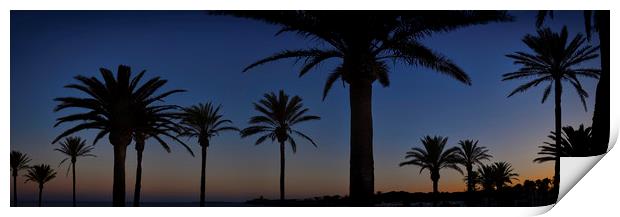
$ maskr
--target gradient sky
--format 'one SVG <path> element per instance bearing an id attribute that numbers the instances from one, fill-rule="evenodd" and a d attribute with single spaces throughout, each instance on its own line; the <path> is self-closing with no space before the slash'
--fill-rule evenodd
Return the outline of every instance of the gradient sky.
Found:
<path id="1" fill-rule="evenodd" d="M 297 154 L 287 150 L 286 191 L 288 199 L 348 193 L 349 111 L 347 89 L 336 83 L 325 101 L 321 100 L 323 83 L 336 62 L 329 62 L 302 78 L 296 77 L 300 66 L 290 60 L 265 65 L 243 74 L 240 69 L 256 60 L 286 48 L 303 48 L 316 46 L 318 42 L 303 39 L 294 34 L 274 35 L 278 28 L 261 22 L 236 18 L 211 16 L 201 11 L 177 11 L 173 12 L 137 11 L 78 12 L 11 11 L 11 103 L 11 150 L 19 150 L 30 155 L 34 163 L 47 163 L 56 167 L 65 156 L 53 151 L 52 139 L 72 124 L 52 128 L 56 118 L 71 112 L 53 113 L 54 97 L 78 95 L 75 91 L 61 88 L 72 82 L 75 75 L 99 76 L 98 68 L 103 67 L 115 70 L 119 64 L 130 65 L 135 72 L 146 68 L 148 77 L 161 76 L 170 81 L 163 89 L 182 88 L 189 92 L 170 96 L 166 102 L 186 106 L 210 100 L 223 105 L 224 115 L 240 127 L 245 127 L 249 117 L 255 114 L 250 103 L 259 100 L 264 92 L 282 90 L 302 96 L 311 114 L 320 115 L 322 120 L 303 124 L 299 127 L 318 142 L 318 149 L 307 143 L 299 144 Z M 422 41 L 428 46 L 446 55 L 463 68 L 472 78 L 473 86 L 466 86 L 450 78 L 427 69 L 391 64 L 391 87 L 383 88 L 376 83 L 373 94 L 375 177 L 376 191 L 431 191 L 432 187 L 428 172 L 418 173 L 419 168 L 412 166 L 398 167 L 405 154 L 411 147 L 420 145 L 419 138 L 426 135 L 449 136 L 449 146 L 455 146 L 460 139 L 476 139 L 489 148 L 494 161 L 509 161 L 520 175 L 520 180 L 552 177 L 553 163 L 537 164 L 532 162 L 541 144 L 553 128 L 553 100 L 541 105 L 542 87 L 510 98 L 505 96 L 521 82 L 501 82 L 501 75 L 518 68 L 504 55 L 516 51 L 529 51 L 520 40 L 524 35 L 535 31 L 534 21 L 535 11 L 513 11 L 516 22 L 471 27 L 433 36 Z M 243 201 L 261 196 L 276 199 L 278 191 L 278 146 L 270 143 L 254 146 L 254 139 L 240 139 L 236 133 L 226 133 L 212 140 L 207 163 L 207 201 Z M 142 201 L 198 201 L 201 157 L 192 158 L 180 145 L 174 145 L 172 153 L 167 153 L 156 143 L 148 140 L 143 161 Z M 110 201 L 112 186 L 112 147 L 107 140 L 100 140 L 95 149 L 96 158 L 82 158 L 77 161 L 78 199 L 82 201 Z M 585 112 L 573 89 L 563 94 L 563 125 L 591 124 L 593 96 L 587 100 L 589 111 Z M 70 201 L 70 178 L 61 167 L 57 178 L 46 185 L 45 197 L 51 200 Z M 581 11 L 556 12 L 555 19 L 546 23 L 556 31 L 566 24 L 571 35 L 584 30 Z M 464 191 L 463 175 L 445 169 L 439 183 L 440 191 Z M 135 161 L 134 146 L 129 146 L 126 164 L 126 175 L 128 202 L 133 192 Z M 36 200 L 35 184 L 25 183 L 20 176 L 17 188 L 23 200 Z M 595 81 L 584 77 L 582 81 L 588 92 L 594 95 Z M 75 134 L 92 141 L 94 131 Z M 189 141 L 196 153 L 199 148 L 195 141 Z M 587 64 L 598 67 L 598 59 Z"/>

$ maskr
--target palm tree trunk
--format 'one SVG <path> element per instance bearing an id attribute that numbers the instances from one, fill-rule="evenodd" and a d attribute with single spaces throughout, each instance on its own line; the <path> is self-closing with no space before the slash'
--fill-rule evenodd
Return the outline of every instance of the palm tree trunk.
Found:
<path id="1" fill-rule="evenodd" d="M 285 195 L 284 197 L 285 191 L 285 182 L 284 178 L 285 174 L 285 150 L 284 142 L 280 142 L 280 200 L 283 201 L 285 200 Z"/>
<path id="2" fill-rule="evenodd" d="M 206 162 L 207 152 L 207 148 L 209 144 L 209 142 L 207 139 L 206 144 L 201 144 L 202 150 L 201 172 L 200 192 L 200 206 L 203 207 L 205 206 L 205 201 L 206 181 Z"/>
<path id="3" fill-rule="evenodd" d="M 136 138 L 135 145 L 135 146 L 137 153 L 137 165 L 135 183 L 134 193 L 133 206 L 135 207 L 139 207 L 140 205 L 141 184 L 142 166 L 142 160 L 145 143 L 145 142 L 144 138 Z"/>
<path id="4" fill-rule="evenodd" d="M 17 174 L 13 174 L 13 206 L 16 207 L 17 207 L 17 190 L 16 186 L 17 180 L 16 181 Z"/>
<path id="5" fill-rule="evenodd" d="M 352 202 L 362 205 L 368 205 L 372 204 L 372 199 L 374 192 L 374 172 L 373 149 L 373 134 L 372 111 L 372 81 L 362 80 L 349 83 L 350 108 L 351 112 L 350 121 L 351 125 L 350 138 L 350 195 Z"/>
<path id="6" fill-rule="evenodd" d="M 73 189 L 72 195 L 73 207 L 76 207 L 76 181 L 75 164 L 75 160 L 72 159 L 72 191 Z"/>
<path id="7" fill-rule="evenodd" d="M 561 102 L 562 88 L 560 79 L 556 79 L 555 82 L 555 124 L 556 150 L 555 163 L 554 186 L 554 192 L 557 196 L 559 192 L 560 174 L 560 159 L 562 135 L 561 130 L 562 123 L 561 114 Z"/>
<path id="8" fill-rule="evenodd" d="M 432 196 L 433 206 L 437 206 L 439 198 L 438 192 L 439 194 L 438 187 L 438 180 L 440 179 L 434 179 L 434 178 L 432 179 L 433 185 L 433 192 Z"/>
<path id="9" fill-rule="evenodd" d="M 114 148 L 114 160 L 113 183 L 113 206 L 118 207 L 125 206 L 125 169 L 126 149 L 131 140 L 130 132 L 124 135 L 121 135 L 117 132 L 110 132 L 110 142 Z"/>
<path id="10" fill-rule="evenodd" d="M 472 168 L 471 166 L 467 166 L 467 191 L 469 192 L 473 192 L 474 187 L 473 185 Z"/>
<path id="11" fill-rule="evenodd" d="M 38 206 L 41 207 L 42 205 L 42 196 L 43 186 L 41 183 L 39 186 L 38 204 Z"/>
<path id="12" fill-rule="evenodd" d="M 594 154 L 598 155 L 606 153 L 609 145 L 610 125 L 610 120 L 609 116 L 610 110 L 610 83 L 609 79 L 610 67 L 610 58 L 609 54 L 610 44 L 609 20 L 610 18 L 609 11 L 596 11 L 595 14 L 596 25 L 598 25 L 599 30 L 598 34 L 599 36 L 601 64 L 602 73 L 601 74 L 596 89 L 595 107 L 594 109 L 592 121 L 592 139 L 595 150 L 593 150 Z"/>

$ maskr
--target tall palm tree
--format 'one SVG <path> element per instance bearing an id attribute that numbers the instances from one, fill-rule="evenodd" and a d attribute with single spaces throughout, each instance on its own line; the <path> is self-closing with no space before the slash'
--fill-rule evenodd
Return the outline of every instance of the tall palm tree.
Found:
<path id="1" fill-rule="evenodd" d="M 178 114 L 176 110 L 178 106 L 172 105 L 150 105 L 138 110 L 136 117 L 136 127 L 133 133 L 133 138 L 135 142 L 135 147 L 137 155 L 136 176 L 135 182 L 133 206 L 138 207 L 140 203 L 143 152 L 145 148 L 145 143 L 148 138 L 154 138 L 168 153 L 172 152 L 169 146 L 162 138 L 169 138 L 185 147 L 192 156 L 193 158 L 194 155 L 191 149 L 182 141 L 172 134 L 175 133 L 180 133 L 180 125 L 174 122 L 174 119 L 178 118 Z M 177 90 L 180 92 L 184 90 Z"/>
<path id="2" fill-rule="evenodd" d="M 448 138 L 439 136 L 429 137 L 431 136 L 426 136 L 421 139 L 424 148 L 416 147 L 412 148 L 409 152 L 406 153 L 405 159 L 411 159 L 411 160 L 400 163 L 399 166 L 410 165 L 420 166 L 420 173 L 425 170 L 429 170 L 431 179 L 433 183 L 433 193 L 438 195 L 438 182 L 440 178 L 440 170 L 446 168 L 454 169 L 455 170 L 462 174 L 462 170 L 458 167 L 459 159 L 458 152 L 458 148 L 454 147 L 446 149 L 445 148 Z"/>
<path id="3" fill-rule="evenodd" d="M 585 97 L 589 97 L 587 93 L 583 88 L 578 77 L 585 77 L 598 78 L 601 70 L 589 68 L 579 68 L 578 66 L 584 62 L 593 59 L 597 57 L 598 46 L 594 47 L 588 45 L 584 45 L 585 39 L 582 34 L 578 34 L 569 41 L 567 28 L 563 27 L 560 33 L 553 32 L 548 28 L 538 30 L 536 35 L 527 35 L 521 40 L 535 53 L 517 52 L 506 56 L 513 59 L 515 64 L 521 65 L 521 68 L 515 72 L 503 74 L 503 81 L 521 79 L 533 79 L 518 87 L 509 94 L 508 97 L 512 96 L 517 93 L 523 92 L 544 83 L 547 84 L 542 97 L 542 103 L 544 103 L 554 87 L 555 105 L 555 125 L 556 143 L 558 150 L 561 142 L 561 104 L 561 98 L 563 90 L 562 82 L 569 82 L 576 90 L 582 102 L 585 110 L 586 108 Z M 559 186 L 559 180 L 560 160 L 558 155 L 555 164 L 555 186 Z"/>
<path id="4" fill-rule="evenodd" d="M 592 140 L 592 132 L 591 127 L 584 128 L 583 124 L 576 130 L 571 126 L 567 126 L 562 128 L 563 132 L 562 143 L 559 153 L 555 143 L 548 142 L 544 142 L 545 145 L 539 146 L 540 150 L 539 154 L 540 156 L 533 161 L 537 163 L 542 163 L 555 160 L 555 159 L 559 154 L 559 157 L 583 157 L 596 155 L 593 153 Z M 552 131 L 548 137 L 553 141 L 555 141 L 556 136 Z"/>
<path id="5" fill-rule="evenodd" d="M 497 162 L 493 163 L 493 176 L 494 184 L 496 188 L 497 191 L 502 190 L 505 184 L 507 183 L 512 184 L 513 179 L 514 180 L 518 180 L 518 178 L 519 174 L 514 172 L 514 170 L 511 165 L 510 163 L 505 162 L 501 161 L 503 162 Z"/>
<path id="6" fill-rule="evenodd" d="M 202 157 L 201 164 L 200 197 L 200 207 L 205 206 L 205 188 L 206 176 L 205 172 L 206 166 L 207 149 L 210 145 L 211 139 L 223 132 L 228 131 L 240 131 L 237 127 L 230 126 L 233 122 L 224 118 L 220 111 L 221 106 L 214 106 L 210 101 L 205 104 L 202 103 L 185 108 L 180 115 L 181 123 L 183 127 L 181 135 L 192 138 L 194 137 L 198 139 L 198 142 L 201 147 L 201 153 Z"/>
<path id="7" fill-rule="evenodd" d="M 10 156 L 10 160 L 11 174 L 13 178 L 13 205 L 17 207 L 17 190 L 16 185 L 17 181 L 17 177 L 20 170 L 28 169 L 29 167 L 28 163 L 31 161 L 27 154 L 18 151 L 12 150 Z"/>
<path id="8" fill-rule="evenodd" d="M 295 96 L 291 97 L 282 90 L 280 90 L 278 95 L 272 92 L 265 94 L 263 98 L 257 103 L 253 103 L 254 109 L 261 114 L 253 117 L 249 121 L 250 126 L 241 131 L 241 136 L 244 137 L 260 134 L 261 136 L 256 140 L 255 145 L 258 145 L 270 138 L 272 142 L 277 141 L 280 146 L 280 200 L 285 200 L 285 184 L 284 180 L 285 174 L 285 143 L 289 143 L 294 154 L 297 148 L 294 136 L 298 136 L 308 141 L 316 147 L 316 144 L 310 137 L 294 128 L 298 124 L 309 121 L 316 120 L 320 120 L 320 116 L 306 115 L 309 109 L 304 107 L 302 100 L 299 96 Z"/>
<path id="9" fill-rule="evenodd" d="M 336 59 L 340 62 L 328 75 L 323 91 L 323 100 L 336 81 L 340 80 L 349 85 L 350 121 L 350 176 L 349 195 L 353 201 L 367 204 L 372 202 L 374 191 L 373 130 L 372 113 L 372 87 L 376 80 L 384 87 L 389 86 L 389 61 L 404 63 L 410 66 L 421 66 L 447 75 L 467 85 L 472 84 L 468 75 L 449 59 L 422 44 L 421 40 L 436 33 L 448 32 L 463 27 L 494 22 L 508 21 L 512 19 L 505 12 L 487 11 L 434 11 L 430 12 L 420 11 L 395 11 L 391 12 L 379 11 L 372 12 L 366 11 L 291 11 L 269 12 L 226 11 L 215 14 L 226 14 L 258 20 L 277 25 L 282 27 L 278 33 L 293 32 L 306 38 L 325 43 L 314 48 L 294 50 L 285 50 L 251 64 L 243 70 L 245 71 L 268 62 L 291 58 L 304 61 L 298 76 L 303 76 L 323 62 Z"/>
<path id="10" fill-rule="evenodd" d="M 466 167 L 467 175 L 467 190 L 470 192 L 475 191 L 475 179 L 473 168 L 474 165 L 481 165 L 483 160 L 488 160 L 492 157 L 488 153 L 488 149 L 483 146 L 478 146 L 478 140 L 475 141 L 471 140 L 462 140 L 458 143 L 460 146 L 456 154 L 459 156 L 459 163 Z"/>
<path id="11" fill-rule="evenodd" d="M 49 165 L 45 164 L 39 164 L 41 165 L 36 165 L 31 167 L 27 169 L 27 174 L 25 174 L 26 179 L 25 182 L 30 182 L 28 181 L 36 182 L 38 185 L 39 191 L 38 202 L 38 206 L 41 207 L 42 203 L 42 196 L 44 184 L 48 182 L 56 177 L 56 173 Z"/>
<path id="12" fill-rule="evenodd" d="M 86 146 L 86 140 L 84 140 L 79 137 L 67 137 L 65 140 L 60 142 L 60 147 L 53 149 L 67 156 L 67 158 L 63 159 L 60 163 L 61 165 L 68 160 L 70 160 L 70 163 L 67 169 L 67 175 L 69 171 L 72 168 L 72 203 L 75 208 L 76 204 L 76 178 L 75 165 L 78 157 L 97 157 L 91 153 L 95 146 Z"/>
<path id="13" fill-rule="evenodd" d="M 610 12 L 609 10 L 601 10 L 591 11 L 587 10 L 583 12 L 587 37 L 589 40 L 591 37 L 591 33 L 594 31 L 598 33 L 600 48 L 601 74 L 596 88 L 595 105 L 592 121 L 592 125 L 593 143 L 595 148 L 594 153 L 598 155 L 606 153 L 609 144 L 610 126 L 609 118 L 610 108 L 610 83 L 609 79 L 610 67 Z M 553 17 L 553 11 L 540 11 L 537 16 L 537 27 L 541 27 L 547 16 Z"/>
<path id="14" fill-rule="evenodd" d="M 76 126 L 66 130 L 54 139 L 52 143 L 72 134 L 83 130 L 92 129 L 99 130 L 93 142 L 94 145 L 100 139 L 107 135 L 114 149 L 113 202 L 113 206 L 125 206 L 125 168 L 126 148 L 130 144 L 134 132 L 137 127 L 137 118 L 140 110 L 161 100 L 174 93 L 181 92 L 181 90 L 168 91 L 158 95 L 154 94 L 168 81 L 157 77 L 153 78 L 139 85 L 145 71 L 132 78 L 130 66 L 119 65 L 116 78 L 109 69 L 101 68 L 100 72 L 103 78 L 103 82 L 95 77 L 76 76 L 75 78 L 79 83 L 65 86 L 66 88 L 73 89 L 85 94 L 86 98 L 76 97 L 64 97 L 54 99 L 60 104 L 53 110 L 57 112 L 69 108 L 76 108 L 84 110 L 84 112 L 58 118 L 55 127 L 65 122 L 79 122 Z"/>

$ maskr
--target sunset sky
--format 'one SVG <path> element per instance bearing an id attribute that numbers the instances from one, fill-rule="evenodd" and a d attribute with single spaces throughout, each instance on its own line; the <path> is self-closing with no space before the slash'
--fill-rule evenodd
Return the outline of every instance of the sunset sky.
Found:
<path id="1" fill-rule="evenodd" d="M 53 150 L 52 139 L 73 124 L 67 124 L 53 128 L 56 118 L 76 110 L 53 113 L 54 98 L 79 94 L 62 86 L 75 82 L 74 75 L 100 76 L 98 69 L 104 67 L 115 71 L 119 64 L 130 65 L 135 73 L 146 68 L 146 77 L 161 76 L 169 81 L 164 90 L 181 88 L 189 91 L 168 97 L 166 102 L 184 106 L 210 101 L 223 105 L 223 114 L 239 128 L 246 127 L 248 118 L 256 114 L 251 103 L 260 99 L 265 92 L 283 89 L 288 93 L 301 96 L 312 114 L 321 116 L 322 120 L 301 124 L 299 128 L 316 140 L 318 148 L 306 143 L 299 144 L 296 155 L 287 149 L 286 198 L 304 198 L 348 193 L 349 161 L 349 110 L 347 89 L 337 82 L 324 102 L 321 97 L 326 76 L 336 62 L 328 62 L 300 79 L 297 75 L 300 66 L 291 61 L 282 61 L 258 67 L 247 73 L 240 72 L 248 64 L 283 49 L 314 47 L 320 43 L 291 34 L 275 35 L 279 27 L 250 20 L 221 16 L 211 16 L 202 11 L 47 12 L 12 11 L 10 38 L 11 150 L 19 150 L 30 155 L 33 164 L 48 163 L 58 170 L 59 176 L 45 186 L 45 200 L 71 201 L 71 176 L 65 176 L 66 167 L 56 168 L 64 156 Z M 554 125 L 552 100 L 541 105 L 542 87 L 506 99 L 507 94 L 520 83 L 515 81 L 501 82 L 501 75 L 518 69 L 505 55 L 515 51 L 529 51 L 520 39 L 526 34 L 535 32 L 535 11 L 512 11 L 516 22 L 476 26 L 436 35 L 423 40 L 424 44 L 448 56 L 470 75 L 473 85 L 466 86 L 448 77 L 424 68 L 414 68 L 398 64 L 391 66 L 391 87 L 383 88 L 376 83 L 373 94 L 375 190 L 385 192 L 392 191 L 427 192 L 433 190 L 428 172 L 418 173 L 419 168 L 412 166 L 398 167 L 408 149 L 421 145 L 419 138 L 427 135 L 447 136 L 449 146 L 455 146 L 460 139 L 474 139 L 490 149 L 494 161 L 506 161 L 512 164 L 520 180 L 553 177 L 553 163 L 538 164 L 531 162 Z M 242 139 L 235 133 L 225 133 L 211 141 L 207 159 L 206 201 L 243 201 L 259 197 L 276 198 L 278 193 L 279 154 L 277 145 L 268 142 L 254 147 L 255 137 Z M 166 201 L 198 201 L 200 169 L 199 155 L 193 158 L 179 145 L 174 144 L 169 154 L 155 142 L 149 140 L 143 156 L 142 201 L 147 202 Z M 112 147 L 105 138 L 94 147 L 97 158 L 82 158 L 77 161 L 78 201 L 110 201 L 112 193 Z M 584 110 L 574 90 L 566 87 L 563 97 L 563 125 L 590 125 L 594 97 L 588 99 L 588 113 Z M 556 31 L 566 24 L 571 36 L 584 30 L 582 11 L 556 12 L 554 19 L 546 23 Z M 451 170 L 442 170 L 439 191 L 463 191 L 466 187 L 461 174 Z M 132 144 L 127 151 L 126 176 L 128 202 L 133 192 L 136 153 Z M 36 185 L 18 177 L 18 189 L 21 200 L 36 200 Z M 585 89 L 594 96 L 595 80 L 582 78 Z M 75 134 L 92 142 L 95 130 Z M 197 155 L 199 148 L 196 141 L 188 140 Z M 589 62 L 588 66 L 599 67 L 597 59 Z"/>

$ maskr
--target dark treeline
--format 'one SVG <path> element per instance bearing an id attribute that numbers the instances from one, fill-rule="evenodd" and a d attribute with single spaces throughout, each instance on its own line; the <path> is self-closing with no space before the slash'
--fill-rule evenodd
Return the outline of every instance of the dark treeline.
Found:
<path id="1" fill-rule="evenodd" d="M 520 207 L 543 206 L 549 205 L 555 203 L 556 198 L 551 190 L 552 181 L 548 178 L 540 180 L 527 180 L 522 184 L 518 184 L 510 187 L 506 187 L 499 191 L 452 192 L 441 192 L 437 194 L 420 192 L 412 193 L 403 191 L 381 192 L 377 192 L 373 198 L 373 203 L 377 206 L 434 206 L 457 206 L 480 207 L 498 206 L 503 207 Z M 261 198 L 246 201 L 247 204 L 255 206 L 281 206 L 304 207 L 325 206 L 342 207 L 351 206 L 350 198 L 346 196 L 334 195 L 303 199 L 301 200 L 292 200 L 280 201 Z"/>

